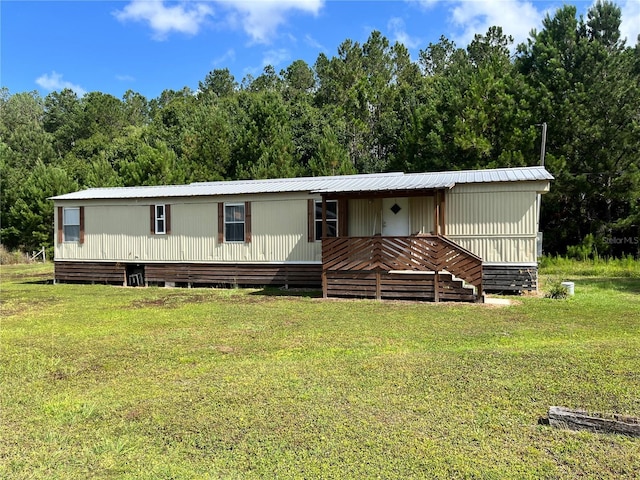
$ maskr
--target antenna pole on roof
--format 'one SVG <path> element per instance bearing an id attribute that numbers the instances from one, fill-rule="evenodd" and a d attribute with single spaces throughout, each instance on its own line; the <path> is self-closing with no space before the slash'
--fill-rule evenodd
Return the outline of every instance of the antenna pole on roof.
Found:
<path id="1" fill-rule="evenodd" d="M 547 124 L 548 123 L 544 122 L 541 124 L 537 124 L 537 126 L 542 126 L 541 152 L 540 155 L 540 166 L 544 166 L 545 162 L 546 138 L 547 140 Z"/>

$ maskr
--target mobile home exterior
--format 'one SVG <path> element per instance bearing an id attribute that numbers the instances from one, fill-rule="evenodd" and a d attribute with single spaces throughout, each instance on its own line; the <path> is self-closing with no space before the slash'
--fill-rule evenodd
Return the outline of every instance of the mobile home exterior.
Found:
<path id="1" fill-rule="evenodd" d="M 196 183 L 188 185 L 148 187 L 95 188 L 53 197 L 55 208 L 55 281 L 103 282 L 130 285 L 255 285 L 322 286 L 325 296 L 470 300 L 481 298 L 482 291 L 529 290 L 537 288 L 537 261 L 538 205 L 540 194 L 548 191 L 552 176 L 542 167 L 410 174 L 394 173 L 363 175 Z"/>

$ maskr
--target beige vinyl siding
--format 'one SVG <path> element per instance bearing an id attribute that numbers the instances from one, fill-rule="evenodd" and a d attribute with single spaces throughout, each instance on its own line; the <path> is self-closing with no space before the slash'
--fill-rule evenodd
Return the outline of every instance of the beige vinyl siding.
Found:
<path id="1" fill-rule="evenodd" d="M 381 213 L 382 203 L 380 198 L 374 199 L 353 199 L 349 200 L 349 236 L 360 237 L 366 237 L 380 234 L 381 230 Z"/>
<path id="2" fill-rule="evenodd" d="M 349 199 L 349 236 L 371 236 L 381 234 L 382 201 L 379 197 L 372 199 Z M 433 197 L 411 197 L 409 200 L 409 211 L 410 231 L 412 234 L 429 233 L 433 231 Z"/>
<path id="3" fill-rule="evenodd" d="M 55 260 L 150 262 L 321 262 L 321 242 L 308 242 L 308 195 L 304 193 L 274 194 L 155 199 L 89 200 L 84 202 L 58 201 L 55 206 L 68 207 L 84 206 L 85 243 L 55 243 Z M 459 185 L 446 192 L 444 211 L 447 236 L 489 263 L 535 263 L 538 193 L 548 191 L 549 182 L 512 182 L 504 183 Z M 241 203 L 251 201 L 252 234 L 250 243 L 217 243 L 217 202 Z M 381 199 L 349 199 L 349 236 L 371 236 L 381 233 Z M 409 208 L 410 234 L 433 233 L 434 197 L 410 197 Z M 149 205 L 158 203 L 171 204 L 171 235 L 151 235 Z"/>
<path id="4" fill-rule="evenodd" d="M 321 261 L 321 242 L 307 242 L 307 196 L 284 199 L 271 196 L 265 200 L 245 196 L 226 200 L 234 203 L 251 201 L 252 215 L 252 243 L 217 243 L 217 203 L 226 199 L 168 199 L 148 201 L 139 200 L 134 203 L 123 201 L 93 201 L 85 203 L 85 241 L 83 245 L 73 243 L 55 244 L 55 260 L 119 261 L 136 262 L 300 262 Z M 171 235 L 151 235 L 150 230 L 149 205 L 161 202 L 171 206 Z"/>
<path id="5" fill-rule="evenodd" d="M 433 232 L 434 228 L 434 197 L 412 197 L 409 204 L 410 214 L 410 230 L 411 234 L 428 234 Z"/>
<path id="6" fill-rule="evenodd" d="M 537 191 L 545 191 L 542 182 L 523 183 L 515 185 L 492 184 L 482 185 L 466 185 L 455 187 L 447 193 L 445 207 L 446 231 L 447 236 L 465 248 L 480 256 L 485 263 L 536 263 L 537 205 Z"/>

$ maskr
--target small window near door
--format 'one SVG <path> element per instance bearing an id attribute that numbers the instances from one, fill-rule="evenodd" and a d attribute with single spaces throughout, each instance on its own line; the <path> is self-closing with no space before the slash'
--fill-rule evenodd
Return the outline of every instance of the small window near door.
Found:
<path id="1" fill-rule="evenodd" d="M 327 237 L 337 237 L 338 233 L 338 202 L 335 200 L 326 200 L 326 209 Z M 315 240 L 321 240 L 322 236 L 322 201 L 315 200 Z"/>

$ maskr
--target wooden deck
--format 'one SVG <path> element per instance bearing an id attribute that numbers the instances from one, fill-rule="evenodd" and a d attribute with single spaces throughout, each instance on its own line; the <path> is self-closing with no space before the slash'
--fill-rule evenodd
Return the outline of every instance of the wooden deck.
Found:
<path id="1" fill-rule="evenodd" d="M 361 296 L 378 298 L 411 298 L 430 299 L 434 301 L 446 300 L 477 301 L 482 299 L 482 259 L 439 234 L 401 237 L 350 237 L 324 238 L 322 248 L 323 261 L 322 280 L 324 296 Z M 467 286 L 463 282 L 474 287 L 475 291 Z"/>

